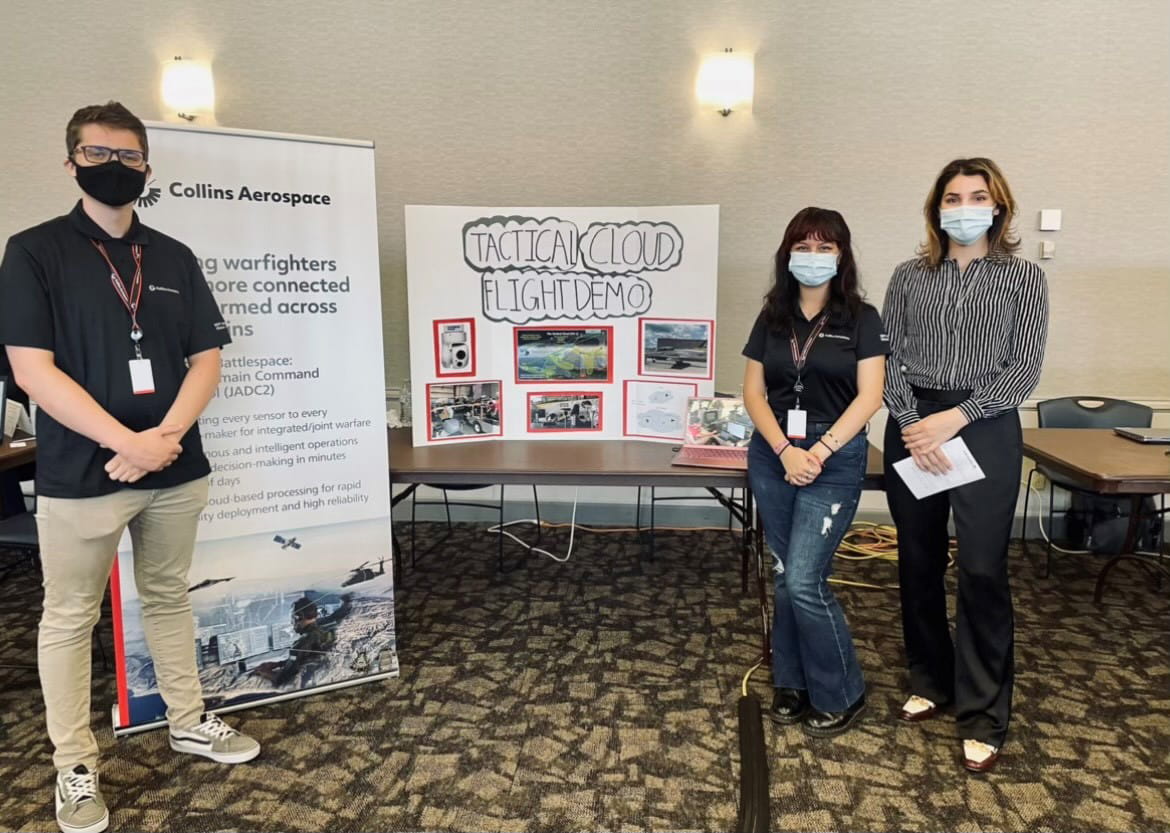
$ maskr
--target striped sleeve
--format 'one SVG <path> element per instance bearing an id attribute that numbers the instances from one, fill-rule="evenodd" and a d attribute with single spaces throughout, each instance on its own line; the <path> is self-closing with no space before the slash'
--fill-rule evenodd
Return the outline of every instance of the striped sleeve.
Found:
<path id="1" fill-rule="evenodd" d="M 1045 350 L 1048 324 L 1048 295 L 1045 275 L 1041 269 L 1033 264 L 1027 264 L 1030 268 L 1024 277 L 1017 295 L 1010 355 L 1005 369 L 989 383 L 973 392 L 959 407 L 970 423 L 979 418 L 993 417 L 1015 409 L 1032 393 L 1038 382 Z"/>
<path id="2" fill-rule="evenodd" d="M 889 336 L 891 351 L 886 363 L 886 384 L 884 392 L 884 401 L 892 416 L 904 429 L 920 420 L 914 395 L 903 369 L 903 352 L 905 348 L 906 329 L 906 279 L 909 263 L 904 263 L 895 269 L 886 292 L 882 316 Z"/>

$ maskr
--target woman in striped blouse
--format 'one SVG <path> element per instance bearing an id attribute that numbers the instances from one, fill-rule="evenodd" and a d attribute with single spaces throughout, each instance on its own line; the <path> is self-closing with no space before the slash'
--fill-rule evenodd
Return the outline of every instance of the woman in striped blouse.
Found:
<path id="1" fill-rule="evenodd" d="M 1041 268 L 1014 255 L 1020 243 L 1011 225 L 1018 208 L 997 165 L 987 158 L 955 159 L 940 172 L 925 203 L 926 239 L 916 258 L 897 266 L 889 284 L 883 314 L 891 341 L 885 400 L 890 412 L 885 438 L 887 498 L 899 535 L 899 570 L 903 628 L 912 694 L 901 710 L 902 719 L 913 722 L 929 719 L 945 706 L 954 706 L 964 766 L 972 772 L 988 772 L 997 762 L 1009 723 L 1013 680 L 1013 617 L 1007 569 L 1007 553 L 1022 464 L 1021 427 L 1016 409 L 1034 389 L 1039 377 L 1047 331 L 1047 287 Z M 894 463 L 909 456 L 924 471 L 941 472 L 952 466 L 941 445 L 961 436 L 987 477 L 918 501 L 893 469 Z M 953 509 L 956 532 L 958 586 L 954 642 L 948 628 L 944 576 L 948 563 L 948 516 Z"/>

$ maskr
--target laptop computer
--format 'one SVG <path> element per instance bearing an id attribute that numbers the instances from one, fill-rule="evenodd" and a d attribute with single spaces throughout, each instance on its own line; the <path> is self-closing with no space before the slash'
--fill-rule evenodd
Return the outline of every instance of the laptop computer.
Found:
<path id="1" fill-rule="evenodd" d="M 754 429 L 741 398 L 730 397 L 689 397 L 687 404 L 687 417 L 683 445 L 672 461 L 673 465 L 697 466 L 746 470 L 748 448 Z"/>
<path id="2" fill-rule="evenodd" d="M 1142 443 L 1170 444 L 1170 429 L 1162 428 L 1113 428 L 1114 432 L 1118 435 L 1131 440 Z"/>

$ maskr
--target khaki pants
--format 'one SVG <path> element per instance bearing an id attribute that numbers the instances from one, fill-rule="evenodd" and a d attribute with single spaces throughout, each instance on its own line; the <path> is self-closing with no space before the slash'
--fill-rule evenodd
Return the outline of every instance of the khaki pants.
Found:
<path id="1" fill-rule="evenodd" d="M 38 498 L 36 515 L 44 581 L 44 610 L 39 629 L 38 656 L 49 736 L 55 748 L 54 763 L 59 770 L 82 764 L 96 771 L 99 750 L 90 726 L 92 630 L 99 618 L 101 603 L 123 529 L 129 525 L 133 548 L 134 579 L 141 602 L 145 634 L 169 723 L 178 729 L 197 725 L 203 712 L 202 692 L 195 660 L 193 616 L 187 590 L 198 519 L 208 500 L 208 478 L 201 478 L 179 486 L 157 490 L 123 489 L 111 495 L 85 499 Z"/>

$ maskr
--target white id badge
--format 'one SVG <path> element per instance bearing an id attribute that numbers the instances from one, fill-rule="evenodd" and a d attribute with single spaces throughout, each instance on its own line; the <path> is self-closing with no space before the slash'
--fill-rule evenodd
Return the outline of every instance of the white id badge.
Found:
<path id="1" fill-rule="evenodd" d="M 129 366 L 133 393 L 137 395 L 154 393 L 155 389 L 150 359 L 135 359 L 129 361 Z"/>
<path id="2" fill-rule="evenodd" d="M 787 418 L 785 428 L 785 434 L 790 439 L 804 439 L 807 435 L 807 412 L 799 409 L 790 409 L 787 413 Z"/>

